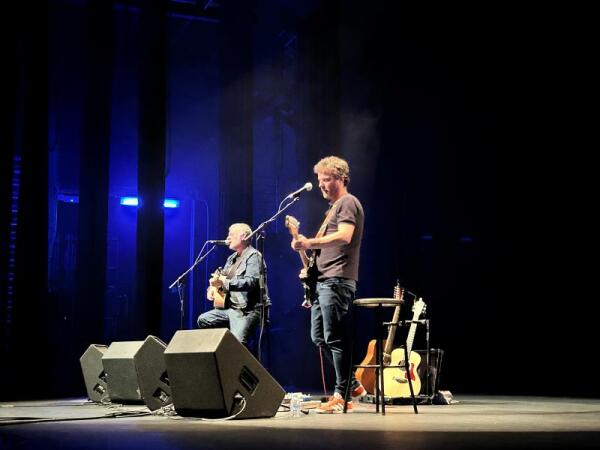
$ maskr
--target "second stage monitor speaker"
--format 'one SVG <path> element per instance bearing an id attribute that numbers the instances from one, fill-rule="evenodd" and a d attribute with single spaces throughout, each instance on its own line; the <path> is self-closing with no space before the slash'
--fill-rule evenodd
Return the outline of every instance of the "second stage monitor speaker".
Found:
<path id="1" fill-rule="evenodd" d="M 118 342 L 112 342 L 102 357 L 102 365 L 106 374 L 108 391 L 111 402 L 134 403 L 142 403 L 142 399 L 139 386 L 133 358 L 142 345 L 144 341 L 122 341 Z"/>
<path id="2" fill-rule="evenodd" d="M 162 340 L 157 337 L 150 335 L 145 340 L 133 358 L 142 399 L 148 408 L 153 411 L 166 406 L 172 403 L 170 384 L 164 358 L 164 352 L 167 346 Z"/>

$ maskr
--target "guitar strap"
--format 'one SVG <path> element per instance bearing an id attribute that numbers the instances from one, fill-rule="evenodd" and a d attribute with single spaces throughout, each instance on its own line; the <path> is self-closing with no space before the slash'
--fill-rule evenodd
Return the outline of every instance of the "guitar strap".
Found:
<path id="1" fill-rule="evenodd" d="M 318 232 L 315 237 L 318 238 L 324 236 L 327 226 L 327 225 L 335 213 L 336 208 L 339 202 L 344 196 L 342 196 L 332 205 L 325 218 Z"/>

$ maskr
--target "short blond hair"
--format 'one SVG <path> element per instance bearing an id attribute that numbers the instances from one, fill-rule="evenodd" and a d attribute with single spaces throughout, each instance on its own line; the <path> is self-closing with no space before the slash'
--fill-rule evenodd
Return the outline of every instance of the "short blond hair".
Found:
<path id="1" fill-rule="evenodd" d="M 331 173 L 335 178 L 343 180 L 345 186 L 349 184 L 350 178 L 350 171 L 348 163 L 344 159 L 334 156 L 329 156 L 320 160 L 314 167 L 314 173 L 317 174 L 327 172 Z"/>
<path id="2" fill-rule="evenodd" d="M 231 225 L 230 224 L 229 230 L 232 231 L 240 232 L 242 233 L 247 237 L 252 233 L 252 229 L 251 228 L 248 224 L 242 223 L 235 223 Z"/>

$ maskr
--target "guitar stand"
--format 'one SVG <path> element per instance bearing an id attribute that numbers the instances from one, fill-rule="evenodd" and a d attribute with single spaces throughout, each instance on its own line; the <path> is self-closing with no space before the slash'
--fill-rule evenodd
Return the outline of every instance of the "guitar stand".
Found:
<path id="1" fill-rule="evenodd" d="M 385 365 L 384 368 L 399 368 L 405 371 L 407 376 L 406 376 L 409 387 L 412 404 L 415 414 L 418 414 L 417 403 L 410 373 L 410 363 L 407 345 L 403 346 L 404 354 L 404 364 L 394 365 Z M 407 326 L 413 324 L 420 324 L 427 323 L 427 341 L 428 353 L 429 351 L 429 343 L 428 339 L 429 335 L 429 320 L 402 320 L 397 323 L 389 322 L 383 322 L 384 327 L 396 326 L 394 327 Z M 385 404 L 385 392 L 383 391 L 381 395 L 381 400 L 382 404 Z M 427 364 L 429 364 L 429 353 L 427 356 Z"/>
<path id="2" fill-rule="evenodd" d="M 403 326 L 413 323 L 424 324 L 426 332 L 425 336 L 426 346 L 426 355 L 425 362 L 426 374 L 425 379 L 426 387 L 425 396 L 431 404 L 432 399 L 436 392 L 430 392 L 430 359 L 431 355 L 430 340 L 430 319 L 419 319 L 421 320 L 409 321 L 404 321 Z"/>
<path id="3" fill-rule="evenodd" d="M 379 406 L 381 401 L 381 413 L 385 416 L 384 377 L 384 368 L 401 368 L 406 371 L 410 391 L 415 414 L 418 414 L 417 405 L 411 378 L 409 374 L 409 360 L 406 346 L 404 347 L 405 357 L 404 364 L 398 365 L 384 365 L 383 358 L 383 335 L 387 325 L 397 325 L 383 322 L 381 318 L 384 307 L 395 307 L 401 304 L 401 300 L 390 298 L 368 298 L 364 299 L 357 299 L 352 303 L 356 306 L 367 307 L 371 307 L 376 309 L 376 323 L 383 326 L 377 326 L 376 335 L 377 360 L 376 364 L 359 365 L 354 365 L 352 361 L 352 350 L 350 353 L 349 375 L 347 379 L 346 391 L 344 397 L 344 413 L 347 413 L 347 405 L 349 398 L 352 375 L 357 368 L 371 368 L 375 370 L 376 379 L 375 386 L 376 413 L 379 413 Z M 351 348 L 354 346 L 352 342 Z"/>
<path id="4" fill-rule="evenodd" d="M 441 361 L 443 351 L 439 349 L 430 349 L 430 323 L 429 319 L 421 319 L 419 320 L 408 320 L 400 321 L 396 324 L 389 322 L 382 324 L 385 326 L 398 326 L 396 327 L 408 326 L 413 323 L 425 325 L 426 335 L 426 355 L 424 359 L 425 374 L 422 380 L 425 384 L 424 393 L 419 395 L 415 395 L 418 404 L 432 404 L 437 390 L 437 379 L 439 375 L 439 368 Z M 407 404 L 406 397 L 397 397 L 383 396 L 388 405 L 403 405 Z M 436 364 L 436 376 L 431 374 L 431 358 L 432 352 L 437 352 L 436 360 L 432 361 Z M 375 403 L 377 399 L 372 393 L 360 400 L 367 403 Z M 434 376 L 433 383 L 430 379 Z M 395 366 L 384 366 L 387 367 L 397 367 Z"/>

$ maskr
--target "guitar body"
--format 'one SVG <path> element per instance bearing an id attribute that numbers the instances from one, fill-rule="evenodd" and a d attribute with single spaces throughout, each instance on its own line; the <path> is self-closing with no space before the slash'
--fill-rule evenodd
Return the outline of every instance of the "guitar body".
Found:
<path id="1" fill-rule="evenodd" d="M 361 383 L 368 393 L 373 394 L 375 393 L 376 381 L 377 380 L 376 375 L 375 368 L 366 368 L 360 367 L 356 369 L 355 378 Z M 373 365 L 377 364 L 377 351 L 376 340 L 371 340 L 368 345 L 366 355 L 360 365 Z M 386 347 L 387 341 L 384 341 L 382 346 Z"/>
<path id="2" fill-rule="evenodd" d="M 318 270 L 316 264 L 317 251 L 313 251 L 309 257 L 305 251 L 298 251 L 306 276 L 301 279 L 304 291 L 304 300 L 302 304 L 303 307 L 310 308 L 315 297 L 317 279 L 318 277 Z M 298 238 L 300 222 L 292 216 L 286 216 L 285 225 L 294 239 Z"/>
<path id="3" fill-rule="evenodd" d="M 209 294 L 208 299 L 213 301 L 214 307 L 217 309 L 224 309 L 225 307 L 225 294 L 222 288 L 217 288 L 213 286 L 210 286 L 209 289 L 212 293 L 212 295 Z"/>
<path id="4" fill-rule="evenodd" d="M 401 368 L 386 368 L 384 371 L 384 385 L 385 395 L 391 397 L 410 397 L 410 388 L 407 377 L 407 372 Z M 421 389 L 421 381 L 418 375 L 418 368 L 421 362 L 421 357 L 418 353 L 411 351 L 409 355 L 409 372 L 411 379 L 415 396 L 419 394 Z M 404 348 L 397 348 L 392 351 L 390 365 L 404 365 L 405 357 Z"/>
<path id="5" fill-rule="evenodd" d="M 207 293 L 207 299 L 213 302 L 214 308 L 219 309 L 225 309 L 225 300 L 226 294 L 223 289 L 222 285 L 213 285 L 214 280 L 218 279 L 218 277 L 222 275 L 222 271 L 219 267 L 211 276 L 210 284 Z"/>
<path id="6" fill-rule="evenodd" d="M 307 270 L 307 277 L 302 280 L 304 291 L 304 302 L 307 305 L 311 305 L 315 297 L 316 291 L 316 287 L 318 275 L 318 270 L 316 266 L 316 254 L 313 252 L 309 259 Z"/>

